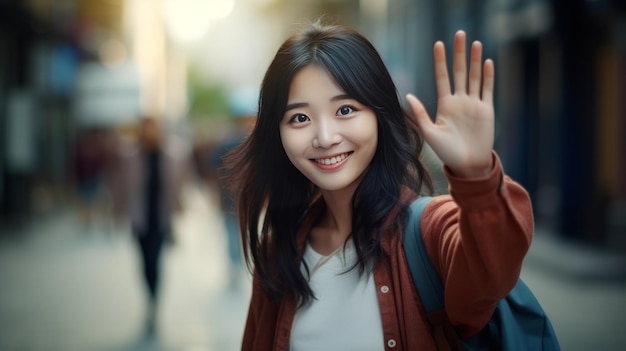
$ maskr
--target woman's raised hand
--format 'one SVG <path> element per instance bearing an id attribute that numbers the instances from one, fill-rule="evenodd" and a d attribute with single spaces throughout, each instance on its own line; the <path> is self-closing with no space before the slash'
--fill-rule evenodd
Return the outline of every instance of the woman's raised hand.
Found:
<path id="1" fill-rule="evenodd" d="M 444 164 L 458 177 L 479 177 L 488 174 L 492 167 L 492 152 L 494 140 L 494 110 L 493 101 L 494 79 L 494 61 L 486 60 L 482 65 L 482 45 L 479 41 L 472 44 L 471 51 L 469 73 L 467 69 L 466 48 L 466 34 L 462 31 L 457 31 L 454 41 L 453 78 L 454 90 L 452 90 L 446 62 L 445 45 L 439 41 L 434 46 L 434 60 L 435 76 L 438 95 L 438 106 L 434 123 L 430 118 L 422 103 L 412 94 L 407 95 L 407 100 L 426 141 Z"/>

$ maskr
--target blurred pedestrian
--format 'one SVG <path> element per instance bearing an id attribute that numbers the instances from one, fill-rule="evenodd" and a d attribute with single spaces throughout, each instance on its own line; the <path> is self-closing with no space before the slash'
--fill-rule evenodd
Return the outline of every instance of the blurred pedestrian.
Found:
<path id="1" fill-rule="evenodd" d="M 262 85 L 257 123 L 249 138 L 227 158 L 237 199 L 245 257 L 254 274 L 253 289 L 242 345 L 242 350 L 437 350 L 420 298 L 413 284 L 430 284 L 412 281 L 401 240 L 411 204 L 418 196 L 432 192 L 431 179 L 421 159 L 424 138 L 443 163 L 451 194 L 434 196 L 425 206 L 420 227 L 429 256 L 445 284 L 445 315 L 461 338 L 475 334 L 488 322 L 496 305 L 515 285 L 534 230 L 530 197 L 522 187 L 505 175 L 494 147 L 494 66 L 491 60 L 482 61 L 482 43 L 472 43 L 469 70 L 466 59 L 466 34 L 461 30 L 454 36 L 452 90 L 442 42 L 435 43 L 434 56 L 438 103 L 435 123 L 416 97 L 406 96 L 414 118 L 404 111 L 395 86 L 379 55 L 368 40 L 350 28 L 317 24 L 290 38 L 280 47 L 266 73 Z"/>
<path id="2" fill-rule="evenodd" d="M 122 142 L 119 147 L 113 187 L 114 210 L 118 217 L 128 220 L 138 246 L 142 264 L 144 281 L 147 289 L 148 301 L 146 324 L 146 333 L 151 335 L 155 332 L 159 293 L 161 254 L 164 243 L 173 239 L 172 216 L 182 210 L 181 194 L 183 185 L 187 178 L 189 155 L 186 148 L 171 138 L 167 138 L 158 120 L 152 117 L 145 117 L 138 123 L 138 142 Z"/>

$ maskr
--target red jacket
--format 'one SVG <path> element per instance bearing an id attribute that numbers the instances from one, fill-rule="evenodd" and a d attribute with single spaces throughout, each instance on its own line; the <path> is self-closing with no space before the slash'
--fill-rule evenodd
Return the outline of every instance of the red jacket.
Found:
<path id="1" fill-rule="evenodd" d="M 498 300 L 507 295 L 518 279 L 523 259 L 529 247 L 534 227 L 530 200 L 526 190 L 503 174 L 501 163 L 494 152 L 494 168 L 488 177 L 477 179 L 463 179 L 453 176 L 445 166 L 444 173 L 448 179 L 450 195 L 437 196 L 427 204 L 422 215 L 421 229 L 427 251 L 445 286 L 445 301 L 448 317 L 463 338 L 480 330 L 489 319 Z M 436 350 L 422 304 L 414 286 L 402 247 L 402 233 L 391 230 L 383 233 L 382 244 L 385 253 L 374 265 L 373 274 L 377 289 L 386 350 Z M 255 279 L 241 350 L 288 350 L 292 324 L 296 309 L 295 301 L 287 298 L 279 304 L 268 300 Z M 298 233 L 298 239 L 302 249 L 316 216 L 311 214 Z"/>

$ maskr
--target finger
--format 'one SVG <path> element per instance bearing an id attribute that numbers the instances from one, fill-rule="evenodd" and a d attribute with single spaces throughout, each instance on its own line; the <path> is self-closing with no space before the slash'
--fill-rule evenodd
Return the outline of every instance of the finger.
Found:
<path id="1" fill-rule="evenodd" d="M 493 104 L 493 97 L 495 77 L 495 70 L 493 61 L 491 59 L 487 59 L 484 64 L 483 75 L 483 84 L 482 97 L 482 101 Z"/>
<path id="2" fill-rule="evenodd" d="M 482 44 L 476 40 L 472 45 L 471 50 L 470 63 L 469 82 L 468 87 L 469 89 L 468 93 L 472 96 L 479 96 L 480 92 L 481 81 L 482 57 Z"/>
<path id="3" fill-rule="evenodd" d="M 430 128 L 433 123 L 429 116 L 427 111 L 419 99 L 412 94 L 408 94 L 406 97 L 408 103 L 419 127 L 423 134 Z"/>
<path id="4" fill-rule="evenodd" d="M 460 93 L 468 91 L 466 85 L 467 83 L 467 74 L 466 51 L 466 35 L 464 31 L 460 30 L 456 34 L 454 40 L 454 50 L 453 67 L 454 89 L 454 93 Z"/>
<path id="5" fill-rule="evenodd" d="M 444 44 L 440 41 L 435 43 L 433 51 L 434 57 L 435 80 L 436 82 L 438 97 L 440 98 L 451 94 L 450 82 L 447 67 L 445 49 Z"/>

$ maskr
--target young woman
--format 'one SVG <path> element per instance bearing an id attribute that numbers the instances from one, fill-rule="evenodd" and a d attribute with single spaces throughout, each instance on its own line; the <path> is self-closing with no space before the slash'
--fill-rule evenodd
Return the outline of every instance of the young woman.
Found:
<path id="1" fill-rule="evenodd" d="M 466 61 L 466 34 L 460 30 L 454 38 L 453 88 L 449 78 L 443 43 L 437 42 L 433 48 L 438 99 L 437 117 L 433 123 L 419 100 L 411 95 L 406 97 L 415 118 L 404 111 L 393 82 L 378 53 L 367 39 L 348 27 L 315 25 L 287 40 L 279 49 L 263 79 L 257 124 L 248 139 L 228 157 L 236 192 L 245 259 L 254 274 L 253 290 L 242 346 L 242 350 L 436 350 L 426 317 L 406 263 L 401 240 L 411 202 L 421 194 L 431 193 L 431 180 L 420 158 L 424 138 L 443 162 L 450 194 L 433 197 L 423 212 L 421 229 L 427 250 L 444 283 L 447 317 L 462 338 L 480 330 L 488 320 L 498 300 L 506 295 L 516 283 L 533 231 L 531 204 L 526 190 L 503 174 L 502 165 L 493 149 L 494 129 L 493 87 L 495 67 L 490 59 L 482 63 L 480 42 L 471 44 L 469 70 Z"/>

